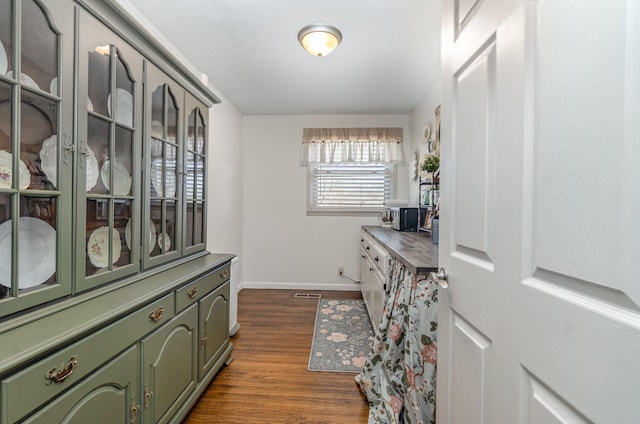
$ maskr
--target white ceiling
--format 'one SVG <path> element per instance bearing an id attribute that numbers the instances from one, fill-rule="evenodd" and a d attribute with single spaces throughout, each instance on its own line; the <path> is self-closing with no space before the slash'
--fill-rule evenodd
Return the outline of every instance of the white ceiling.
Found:
<path id="1" fill-rule="evenodd" d="M 407 114 L 423 97 L 440 76 L 440 0 L 161 0 L 129 0 L 199 71 L 208 75 L 210 83 L 245 115 L 340 114 Z M 297 33 L 302 27 L 313 23 L 326 23 L 337 27 L 343 33 L 343 42 L 333 53 L 324 57 L 314 57 L 302 49 L 297 40 Z"/>

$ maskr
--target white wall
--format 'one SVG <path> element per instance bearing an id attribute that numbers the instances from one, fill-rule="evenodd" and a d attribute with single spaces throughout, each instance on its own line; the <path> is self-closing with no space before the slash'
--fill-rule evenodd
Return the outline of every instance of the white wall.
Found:
<path id="1" fill-rule="evenodd" d="M 429 91 L 421 101 L 412 111 L 410 115 L 410 126 L 412 136 L 410 142 L 410 152 L 417 152 L 418 156 L 418 166 L 419 164 L 419 159 L 423 153 L 427 153 L 427 144 L 423 134 L 423 129 L 427 123 L 431 123 L 432 129 L 435 128 L 435 109 L 441 102 L 441 82 L 439 81 L 429 89 Z M 418 185 L 418 179 L 409 183 L 410 196 L 409 194 L 410 204 L 415 205 L 418 203 L 418 196 L 419 192 Z"/>
<path id="2" fill-rule="evenodd" d="M 237 298 L 238 286 L 243 279 L 242 272 L 242 261 L 240 255 L 242 251 L 242 212 L 243 207 L 242 190 L 242 168 L 243 163 L 242 156 L 243 147 L 242 138 L 242 115 L 222 94 L 216 93 L 222 102 L 210 108 L 208 166 L 209 174 L 208 183 L 207 250 L 218 253 L 230 253 L 238 255 L 237 262 L 232 263 L 230 311 L 230 328 L 235 332 L 237 321 Z"/>
<path id="3" fill-rule="evenodd" d="M 380 225 L 379 216 L 306 216 L 306 168 L 300 166 L 300 149 L 303 127 L 383 127 L 392 126 L 403 127 L 405 137 L 409 137 L 409 117 L 405 115 L 377 116 L 361 116 L 245 116 L 243 130 L 244 156 L 243 187 L 243 287 L 303 288 L 316 289 L 359 289 L 355 285 L 337 275 L 338 266 L 345 266 L 345 274 L 359 280 L 359 235 L 361 225 Z M 406 167 L 402 166 L 398 172 L 399 178 L 398 196 L 404 198 L 408 196 Z"/>

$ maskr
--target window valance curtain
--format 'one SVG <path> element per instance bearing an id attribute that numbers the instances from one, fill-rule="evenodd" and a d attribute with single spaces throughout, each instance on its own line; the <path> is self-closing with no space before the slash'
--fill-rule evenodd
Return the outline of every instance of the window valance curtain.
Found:
<path id="1" fill-rule="evenodd" d="M 337 163 L 363 163 L 380 164 L 403 163 L 402 134 L 403 128 L 304 128 L 301 152 L 301 165 L 305 166 L 314 163 L 332 164 Z"/>

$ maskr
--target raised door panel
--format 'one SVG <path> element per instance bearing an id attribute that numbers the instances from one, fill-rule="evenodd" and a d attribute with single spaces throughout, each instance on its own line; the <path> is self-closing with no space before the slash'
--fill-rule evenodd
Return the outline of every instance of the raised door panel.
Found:
<path id="1" fill-rule="evenodd" d="M 217 364 L 221 354 L 226 348 L 229 343 L 229 308 L 230 284 L 227 282 L 200 301 L 199 323 L 201 336 L 199 363 L 199 378 L 201 379 Z"/>
<path id="2" fill-rule="evenodd" d="M 147 61 L 145 64 L 146 70 L 145 100 L 147 105 L 145 119 L 144 149 L 145 153 L 145 178 L 143 182 L 145 198 L 143 227 L 141 235 L 142 241 L 143 264 L 146 268 L 175 259 L 182 255 L 182 210 L 181 199 L 183 195 L 181 184 L 184 166 L 181 157 L 184 147 L 184 89 L 159 69 Z"/>
<path id="3" fill-rule="evenodd" d="M 519 287 L 519 324 L 528 328 L 531 334 L 544 335 L 545 343 L 535 343 L 534 338 L 520 339 L 518 353 L 524 370 L 520 376 L 528 404 L 528 423 L 539 422 L 540 417 L 555 416 L 556 422 L 640 422 L 640 411 L 635 400 L 640 388 L 640 298 L 638 279 L 640 271 L 638 234 L 640 227 L 638 160 L 640 153 L 640 12 L 637 1 L 629 0 L 606 4 L 599 2 L 559 2 L 540 0 L 525 12 L 525 44 L 536 48 L 527 52 L 526 85 L 535 88 L 535 94 L 527 99 L 526 119 L 533 124 L 525 157 L 523 278 Z"/>
<path id="4" fill-rule="evenodd" d="M 97 373 L 71 389 L 59 398 L 44 407 L 22 422 L 32 424 L 66 423 L 71 424 L 90 424 L 136 423 L 139 416 L 139 399 L 138 348 L 134 346 L 102 368 Z"/>
<path id="5" fill-rule="evenodd" d="M 71 207 L 72 191 L 71 177 L 73 162 L 71 150 L 73 105 L 73 46 L 62 41 L 74 34 L 73 7 L 69 2 L 25 0 L 0 2 L 0 170 L 0 291 L 0 315 L 6 315 L 70 293 L 72 288 L 70 244 L 66 235 L 70 233 L 72 211 Z"/>
<path id="6" fill-rule="evenodd" d="M 170 421 L 173 416 L 195 387 L 197 382 L 198 325 L 198 312 L 197 305 L 193 305 L 157 331 L 142 341 L 143 371 L 143 414 L 145 423 L 165 423 Z"/>
<path id="7" fill-rule="evenodd" d="M 76 212 L 77 216 L 76 259 L 77 291 L 84 290 L 135 273 L 140 269 L 139 250 L 136 243 L 140 225 L 137 213 L 140 209 L 140 188 L 142 116 L 143 58 L 138 52 L 97 18 L 81 9 L 79 23 L 78 80 L 78 115 Z"/>

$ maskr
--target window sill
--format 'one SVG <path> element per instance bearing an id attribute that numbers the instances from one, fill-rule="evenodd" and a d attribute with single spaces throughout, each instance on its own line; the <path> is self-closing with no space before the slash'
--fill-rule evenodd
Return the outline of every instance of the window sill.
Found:
<path id="1" fill-rule="evenodd" d="M 307 216 L 366 216 L 368 217 L 373 216 L 377 216 L 385 209 L 367 210 L 348 210 L 332 209 L 320 210 L 316 209 L 314 210 L 307 210 L 306 213 Z"/>

